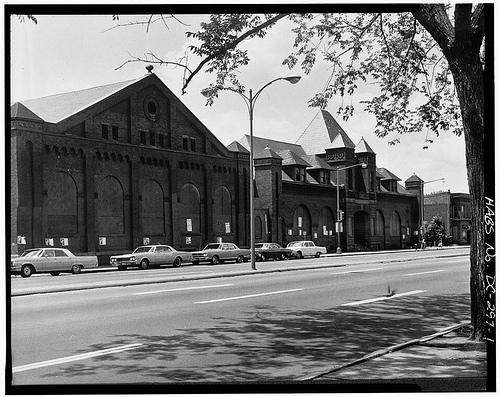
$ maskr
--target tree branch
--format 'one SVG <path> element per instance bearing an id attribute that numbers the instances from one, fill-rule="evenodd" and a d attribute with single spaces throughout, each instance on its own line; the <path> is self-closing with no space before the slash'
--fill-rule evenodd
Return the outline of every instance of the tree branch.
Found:
<path id="1" fill-rule="evenodd" d="M 203 59 L 196 68 L 188 77 L 185 81 L 182 88 L 182 95 L 186 92 L 187 87 L 195 75 L 200 72 L 203 67 L 209 62 L 230 50 L 235 48 L 240 43 L 247 38 L 283 18 L 290 14 L 282 13 L 284 14 L 279 14 L 265 22 L 251 29 L 233 41 L 227 44 L 223 47 L 217 51 Z"/>

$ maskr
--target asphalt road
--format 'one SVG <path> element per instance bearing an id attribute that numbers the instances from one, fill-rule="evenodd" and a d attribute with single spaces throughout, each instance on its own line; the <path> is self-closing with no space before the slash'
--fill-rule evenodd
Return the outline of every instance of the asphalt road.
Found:
<path id="1" fill-rule="evenodd" d="M 259 274 L 248 277 L 228 277 L 158 283 L 147 283 L 64 292 L 11 297 L 11 332 L 13 385 L 68 384 L 164 384 L 183 382 L 259 382 L 296 380 L 310 376 L 327 368 L 354 360 L 372 351 L 434 332 L 449 325 L 467 320 L 469 315 L 469 258 L 465 256 L 408 260 L 409 253 L 391 254 L 390 259 L 380 256 L 344 256 L 338 267 L 315 268 L 323 264 L 330 265 L 338 257 L 296 261 L 257 263 L 258 268 L 277 266 L 310 266 L 310 269 Z M 193 278 L 194 274 L 213 272 L 236 272 L 247 264 L 209 266 L 189 266 L 173 269 L 97 273 L 54 277 L 41 276 L 28 279 L 12 278 L 12 291 L 28 281 L 30 288 L 38 288 L 47 283 L 103 283 L 125 278 L 158 280 L 160 276 Z"/>

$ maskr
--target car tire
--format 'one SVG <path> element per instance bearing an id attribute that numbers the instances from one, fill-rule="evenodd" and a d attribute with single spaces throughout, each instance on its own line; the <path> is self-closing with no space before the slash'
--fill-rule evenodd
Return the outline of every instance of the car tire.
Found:
<path id="1" fill-rule="evenodd" d="M 34 268 L 30 265 L 23 265 L 21 269 L 21 275 L 23 278 L 27 278 L 31 276 L 34 272 Z"/>
<path id="2" fill-rule="evenodd" d="M 319 252 L 318 251 L 315 255 L 316 258 L 320 258 L 321 257 L 321 253 Z"/>
<path id="3" fill-rule="evenodd" d="M 174 260 L 173 265 L 173 267 L 180 267 L 182 263 L 182 259 L 180 257 L 176 257 Z"/>
<path id="4" fill-rule="evenodd" d="M 237 257 L 236 262 L 238 263 L 242 263 L 244 261 L 244 257 L 241 255 Z"/>
<path id="5" fill-rule="evenodd" d="M 303 257 L 302 252 L 300 251 L 298 251 L 296 255 L 297 259 L 302 259 Z"/>
<path id="6" fill-rule="evenodd" d="M 73 265 L 71 269 L 71 271 L 73 274 L 77 274 L 81 273 L 82 266 L 80 265 Z"/>
<path id="7" fill-rule="evenodd" d="M 262 253 L 261 256 L 261 261 L 267 261 L 268 259 L 266 255 L 267 254 Z"/>
<path id="8" fill-rule="evenodd" d="M 216 255 L 214 255 L 211 259 L 211 264 L 213 265 L 217 265 L 219 262 L 219 257 Z"/>
<path id="9" fill-rule="evenodd" d="M 49 273 L 53 276 L 59 276 L 60 274 L 60 272 L 56 271 L 52 272 Z"/>
<path id="10" fill-rule="evenodd" d="M 284 254 L 281 254 L 280 259 L 281 260 L 286 260 L 287 258 L 286 254 L 282 253 Z"/>
<path id="11" fill-rule="evenodd" d="M 149 264 L 148 260 L 144 259 L 142 260 L 141 261 L 139 265 L 140 269 L 144 270 L 148 269 L 149 265 Z"/>

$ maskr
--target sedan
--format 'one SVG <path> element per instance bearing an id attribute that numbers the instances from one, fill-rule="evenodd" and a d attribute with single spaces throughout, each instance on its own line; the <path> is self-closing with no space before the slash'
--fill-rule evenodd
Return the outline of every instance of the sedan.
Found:
<path id="1" fill-rule="evenodd" d="M 289 258 L 292 253 L 292 249 L 282 248 L 279 244 L 275 243 L 259 243 L 255 245 L 256 259 L 263 261 L 270 259 L 275 259 L 284 260 Z"/>
<path id="2" fill-rule="evenodd" d="M 123 270 L 129 267 L 138 267 L 142 269 L 146 269 L 151 266 L 157 266 L 167 264 L 171 264 L 175 267 L 179 266 L 184 262 L 191 262 L 191 252 L 179 251 L 168 245 L 150 245 L 137 247 L 131 254 L 127 254 L 111 256 L 110 261 L 110 265 L 118 267 L 119 270 Z"/>
<path id="3" fill-rule="evenodd" d="M 192 252 L 192 259 L 194 264 L 201 262 L 209 262 L 215 265 L 228 260 L 234 260 L 238 263 L 249 260 L 250 256 L 250 250 L 246 249 L 242 249 L 232 243 L 212 243 L 205 246 L 205 248 L 201 251 Z"/>

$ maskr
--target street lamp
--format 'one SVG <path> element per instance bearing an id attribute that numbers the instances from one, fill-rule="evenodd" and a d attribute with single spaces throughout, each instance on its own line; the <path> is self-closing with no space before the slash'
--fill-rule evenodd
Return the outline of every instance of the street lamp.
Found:
<path id="1" fill-rule="evenodd" d="M 250 187 L 249 191 L 250 197 L 250 216 L 251 258 L 251 266 L 254 271 L 256 269 L 255 260 L 255 231 L 254 208 L 254 164 L 253 141 L 253 118 L 255 103 L 257 99 L 264 89 L 275 82 L 281 80 L 285 80 L 295 85 L 302 77 L 298 75 L 290 75 L 292 76 L 280 77 L 269 82 L 259 89 L 254 96 L 251 88 L 249 91 L 249 96 L 246 96 L 244 93 L 230 87 L 223 87 L 222 89 L 234 92 L 241 96 L 244 100 L 247 106 L 249 112 L 250 132 Z M 210 96 L 210 90 L 205 90 L 200 93 L 206 97 Z"/>
<path id="2" fill-rule="evenodd" d="M 426 181 L 422 181 L 421 186 L 421 198 L 420 207 L 421 205 L 420 212 L 420 243 L 424 242 L 423 241 L 424 231 L 424 185 L 432 182 L 441 181 L 445 184 L 445 178 L 439 178 L 434 180 Z M 422 244 L 421 247 L 423 248 Z"/>
<path id="3" fill-rule="evenodd" d="M 355 167 L 360 166 L 364 169 L 368 167 L 366 163 L 360 163 L 342 168 L 337 168 L 336 173 L 336 184 L 337 196 L 336 205 L 337 209 L 336 214 L 336 225 L 337 243 L 337 247 L 336 254 L 343 254 L 340 246 L 340 227 L 342 219 L 340 212 L 340 199 L 339 192 L 340 188 L 339 183 L 339 171 L 349 169 Z"/>

